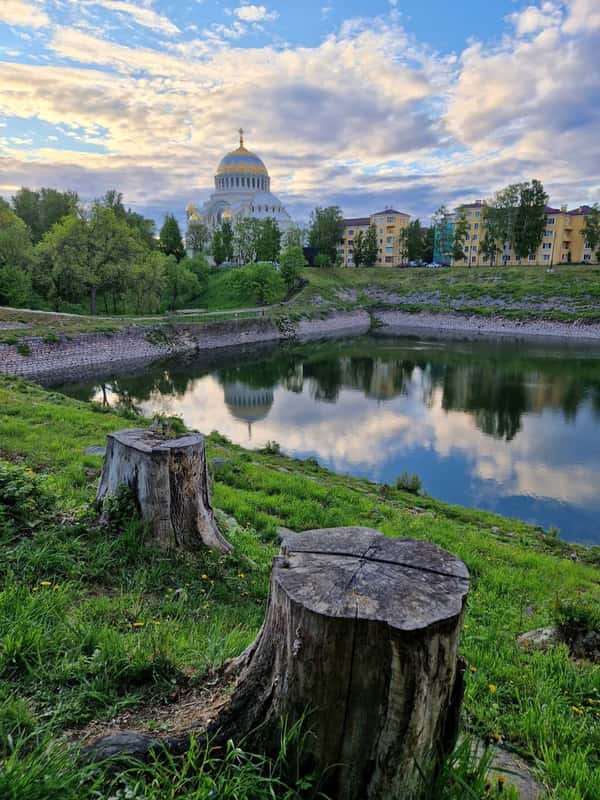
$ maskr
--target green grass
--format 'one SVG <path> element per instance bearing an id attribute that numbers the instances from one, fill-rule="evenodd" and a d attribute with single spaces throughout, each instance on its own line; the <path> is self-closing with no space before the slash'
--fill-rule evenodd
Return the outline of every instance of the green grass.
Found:
<path id="1" fill-rule="evenodd" d="M 235 546 L 233 555 L 168 556 L 145 545 L 140 523 L 126 518 L 116 533 L 96 525 L 91 509 L 102 458 L 83 453 L 87 445 L 102 444 L 107 432 L 133 424 L 118 415 L 12 379 L 0 379 L 0 458 L 12 465 L 0 486 L 11 524 L 0 516 L 0 754 L 0 796 L 19 800 L 93 798 L 100 781 L 104 797 L 127 797 L 124 786 L 138 786 L 132 797 L 209 798 L 209 792 L 190 785 L 176 794 L 168 788 L 190 773 L 187 761 L 152 767 L 153 788 L 145 795 L 150 767 L 138 766 L 113 778 L 77 766 L 67 751 L 57 745 L 63 729 L 111 717 L 140 703 L 157 702 L 202 683 L 205 674 L 239 652 L 254 639 L 263 617 L 277 525 L 301 529 L 354 524 L 376 527 L 390 535 L 432 540 L 465 560 L 473 577 L 461 647 L 469 665 L 464 717 L 465 730 L 504 743 L 530 759 L 556 799 L 597 800 L 600 796 L 600 667 L 571 661 L 564 646 L 547 653 L 524 652 L 515 644 L 518 633 L 553 622 L 557 599 L 582 598 L 592 605 L 600 600 L 600 572 L 593 553 L 546 536 L 520 522 L 457 507 L 364 480 L 335 475 L 314 464 L 271 453 L 247 452 L 216 435 L 209 439 L 209 455 L 228 459 L 215 476 L 213 503 L 240 523 L 226 533 Z M 278 773 L 260 787 L 271 766 L 238 751 L 236 769 L 198 751 L 194 763 L 210 761 L 201 773 L 209 784 L 220 771 L 227 777 L 218 797 L 268 797 Z M 17 475 L 21 466 L 31 469 L 45 499 L 40 504 Z M 457 788 L 440 790 L 440 798 L 482 797 Z M 247 769 L 249 787 L 226 793 Z M 280 785 L 276 796 L 300 797 L 285 790 Z M 473 772 L 464 756 L 461 769 Z"/>

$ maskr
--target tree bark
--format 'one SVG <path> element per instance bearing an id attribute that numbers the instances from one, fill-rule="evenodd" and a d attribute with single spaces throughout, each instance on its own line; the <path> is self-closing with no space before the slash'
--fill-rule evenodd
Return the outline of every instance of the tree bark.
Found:
<path id="1" fill-rule="evenodd" d="M 204 437 L 196 432 L 177 438 L 170 438 L 150 429 L 127 429 L 107 435 L 106 455 L 96 500 L 104 511 L 106 498 L 113 497 L 124 484 L 133 490 L 142 517 L 148 523 L 153 539 L 164 549 L 176 548 L 192 550 L 204 545 L 220 552 L 229 552 L 232 548 L 218 530 L 210 500 L 209 483 Z"/>
<path id="2" fill-rule="evenodd" d="M 283 539 L 282 555 L 274 560 L 267 616 L 257 639 L 240 660 L 241 669 L 229 708 L 214 722 L 236 741 L 245 736 L 245 746 L 258 752 L 277 753 L 283 719 L 289 727 L 308 713 L 306 722 L 311 731 L 300 754 L 304 770 L 326 770 L 325 793 L 341 800 L 384 800 L 424 796 L 420 772 L 434 767 L 455 745 L 463 693 L 463 672 L 458 650 L 469 576 L 465 564 L 431 543 L 404 539 L 390 539 L 368 528 L 342 528 L 306 532 Z"/>

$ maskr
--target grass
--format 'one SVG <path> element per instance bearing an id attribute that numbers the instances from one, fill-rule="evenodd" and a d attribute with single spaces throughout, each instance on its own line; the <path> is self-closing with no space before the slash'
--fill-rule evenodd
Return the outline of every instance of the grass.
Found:
<path id="1" fill-rule="evenodd" d="M 308 269 L 303 273 L 309 284 L 296 296 L 293 306 L 307 310 L 314 306 L 333 307 L 399 308 L 408 311 L 428 310 L 434 312 L 454 311 L 485 315 L 500 314 L 515 318 L 554 319 L 562 321 L 581 319 L 591 322 L 600 320 L 600 268 L 596 266 L 576 266 L 556 267 L 551 274 L 539 267 L 495 268 L 405 269 Z"/>
<path id="2" fill-rule="evenodd" d="M 9 464 L 0 475 L 4 517 L 0 516 L 0 754 L 0 796 L 25 800 L 41 798 L 146 797 L 314 797 L 314 785 L 288 784 L 272 765 L 236 750 L 231 763 L 202 752 L 193 753 L 194 764 L 207 764 L 192 776 L 186 760 L 155 767 L 135 765 L 111 778 L 97 769 L 81 768 L 59 742 L 63 730 L 110 717 L 140 704 L 163 701 L 202 684 L 205 674 L 252 642 L 262 621 L 278 525 L 298 530 L 349 524 L 375 526 L 390 536 L 404 535 L 434 541 L 464 559 L 471 573 L 472 583 L 461 647 L 468 664 L 464 729 L 478 737 L 504 743 L 531 760 L 554 799 L 597 800 L 600 796 L 600 667 L 571 661 L 564 646 L 545 653 L 521 651 L 515 642 L 518 633 L 553 622 L 557 600 L 582 599 L 591 607 L 600 601 L 599 569 L 592 553 L 543 535 L 526 525 L 481 512 L 459 508 L 397 489 L 330 473 L 313 462 L 295 461 L 275 451 L 248 453 L 217 434 L 209 438 L 209 456 L 228 459 L 215 475 L 213 503 L 240 524 L 226 533 L 235 546 L 233 555 L 168 556 L 147 546 L 138 520 L 124 517 L 117 533 L 96 525 L 91 508 L 102 458 L 84 453 L 86 446 L 103 443 L 106 432 L 133 424 L 116 414 L 7 377 L 0 379 L 0 459 Z M 477 796 L 477 767 L 465 752 L 437 796 L 453 800 Z M 230 788 L 247 775 L 247 788 Z M 459 788 L 468 778 L 470 790 Z"/>

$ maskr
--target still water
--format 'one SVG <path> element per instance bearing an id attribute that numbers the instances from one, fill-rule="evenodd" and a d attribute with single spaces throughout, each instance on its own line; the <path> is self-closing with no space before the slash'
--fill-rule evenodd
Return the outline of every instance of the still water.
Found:
<path id="1" fill-rule="evenodd" d="M 180 415 L 188 425 L 206 433 L 216 429 L 244 447 L 261 447 L 269 440 L 278 441 L 285 453 L 301 457 L 313 456 L 330 469 L 391 483 L 404 471 L 418 473 L 428 494 L 453 503 L 497 512 L 547 527 L 557 527 L 563 539 L 600 545 L 600 352 L 581 345 L 568 347 L 406 338 L 366 337 L 273 350 L 213 355 L 211 360 L 176 360 L 154 365 L 135 375 L 102 375 L 90 382 L 60 386 L 62 392 L 81 398 L 135 407 L 148 415 L 159 413 Z"/>

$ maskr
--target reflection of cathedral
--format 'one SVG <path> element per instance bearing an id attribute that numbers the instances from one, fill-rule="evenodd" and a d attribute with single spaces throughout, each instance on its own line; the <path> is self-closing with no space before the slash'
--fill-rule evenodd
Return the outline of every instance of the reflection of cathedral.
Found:
<path id="1" fill-rule="evenodd" d="M 194 204 L 187 206 L 188 223 L 202 221 L 212 230 L 226 220 L 233 222 L 246 218 L 264 219 L 268 218 L 275 219 L 281 232 L 286 232 L 292 225 L 292 220 L 282 203 L 270 190 L 270 177 L 264 164 L 260 158 L 245 148 L 242 129 L 240 129 L 240 146 L 221 160 L 215 176 L 215 191 L 199 212 Z"/>
<path id="2" fill-rule="evenodd" d="M 273 404 L 274 398 L 273 388 L 253 388 L 240 381 L 224 383 L 224 395 L 226 405 L 232 417 L 248 424 L 248 430 L 251 438 L 252 424 L 266 418 Z"/>

